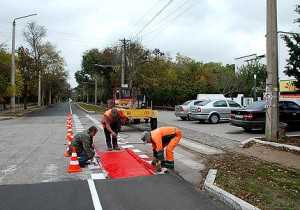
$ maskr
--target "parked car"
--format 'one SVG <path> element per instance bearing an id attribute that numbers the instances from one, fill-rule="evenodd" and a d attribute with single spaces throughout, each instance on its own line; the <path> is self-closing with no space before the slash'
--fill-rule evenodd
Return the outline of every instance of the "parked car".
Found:
<path id="1" fill-rule="evenodd" d="M 181 105 L 176 105 L 175 108 L 175 115 L 176 117 L 180 117 L 183 120 L 190 120 L 190 116 L 191 112 L 190 111 L 190 107 L 198 104 L 202 102 L 204 100 L 190 100 L 188 101 L 187 101 Z"/>
<path id="2" fill-rule="evenodd" d="M 234 126 L 241 127 L 248 131 L 255 129 L 265 129 L 266 110 L 265 105 L 266 105 L 265 101 L 257 101 L 243 109 L 235 110 L 231 111 L 231 116 L 230 123 Z M 289 125 L 300 126 L 300 101 L 294 100 L 281 100 L 279 103 L 279 115 L 280 121 L 288 124 Z"/>
<path id="3" fill-rule="evenodd" d="M 191 107 L 191 118 L 196 120 L 203 121 L 207 121 L 213 124 L 219 123 L 221 121 L 229 121 L 230 117 L 230 114 L 232 110 L 241 109 L 242 107 L 241 105 L 231 100 L 224 100 L 216 99 L 214 100 L 206 100 L 201 102 L 196 105 Z"/>

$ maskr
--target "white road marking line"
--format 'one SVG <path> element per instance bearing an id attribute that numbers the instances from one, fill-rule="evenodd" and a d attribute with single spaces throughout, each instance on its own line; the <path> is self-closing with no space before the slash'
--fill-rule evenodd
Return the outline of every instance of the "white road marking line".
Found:
<path id="1" fill-rule="evenodd" d="M 151 161 L 144 161 L 150 164 L 153 162 Z"/>
<path id="2" fill-rule="evenodd" d="M 92 179 L 95 180 L 99 180 L 106 179 L 105 174 L 103 173 L 92 173 L 91 176 Z"/>
<path id="3" fill-rule="evenodd" d="M 141 153 L 142 151 L 138 149 L 134 149 L 132 150 L 136 153 Z"/>
<path id="4" fill-rule="evenodd" d="M 149 158 L 149 156 L 142 154 L 143 155 L 139 155 L 139 157 L 145 159 Z"/>
<path id="5" fill-rule="evenodd" d="M 134 146 L 132 145 L 123 145 L 125 146 L 120 146 L 125 149 L 128 148 L 134 148 Z"/>
<path id="6" fill-rule="evenodd" d="M 92 117 L 88 114 L 86 114 L 86 117 L 90 119 L 94 124 L 102 130 L 103 130 L 103 128 L 100 122 L 94 118 Z"/>
<path id="7" fill-rule="evenodd" d="M 101 169 L 99 165 L 97 165 L 89 164 L 88 167 L 90 170 L 99 169 Z"/>
<path id="8" fill-rule="evenodd" d="M 69 102 L 70 113 L 73 114 L 70 101 Z"/>
<path id="9" fill-rule="evenodd" d="M 94 183 L 93 179 L 89 179 L 87 180 L 88 182 L 89 188 L 90 190 L 93 203 L 95 210 L 103 210 L 102 206 L 100 202 L 98 194 Z"/>

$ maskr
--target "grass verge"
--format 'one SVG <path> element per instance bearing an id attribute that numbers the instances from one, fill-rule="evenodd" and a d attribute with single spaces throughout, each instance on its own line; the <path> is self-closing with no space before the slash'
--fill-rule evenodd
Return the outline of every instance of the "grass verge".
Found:
<path id="1" fill-rule="evenodd" d="M 107 110 L 106 107 L 102 106 L 100 106 L 89 104 L 84 103 L 80 102 L 77 104 L 86 110 L 89 111 L 94 111 L 94 112 L 102 114 Z"/>
<path id="2" fill-rule="evenodd" d="M 249 157 L 230 154 L 210 161 L 211 168 L 219 169 L 218 170 L 216 181 L 216 185 L 223 189 L 252 204 L 264 210 L 300 210 L 300 170 L 283 168 L 274 164 L 265 162 Z"/>

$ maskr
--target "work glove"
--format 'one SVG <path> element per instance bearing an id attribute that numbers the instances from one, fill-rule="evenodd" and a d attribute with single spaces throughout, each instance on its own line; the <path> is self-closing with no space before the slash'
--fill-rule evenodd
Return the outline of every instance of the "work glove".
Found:
<path id="1" fill-rule="evenodd" d="M 162 170 L 161 165 L 161 161 L 157 160 L 155 167 L 156 168 L 156 172 L 161 172 L 161 168 Z"/>
<path id="2" fill-rule="evenodd" d="M 154 158 L 151 163 L 151 165 L 156 166 L 158 160 L 155 158 Z"/>

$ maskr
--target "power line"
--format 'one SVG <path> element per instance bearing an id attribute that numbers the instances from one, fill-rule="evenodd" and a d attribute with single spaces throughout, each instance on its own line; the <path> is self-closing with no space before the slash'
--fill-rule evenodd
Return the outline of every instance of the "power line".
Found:
<path id="1" fill-rule="evenodd" d="M 142 17 L 139 18 L 134 24 L 134 26 L 137 26 L 142 20 L 143 22 L 143 20 L 148 14 L 149 13 L 156 7 L 161 0 L 157 0 L 159 1 L 156 1 L 154 5 L 143 14 Z"/>
<path id="2" fill-rule="evenodd" d="M 150 25 L 164 10 L 168 8 L 168 6 L 175 0 L 170 0 L 166 3 L 168 4 L 166 4 L 153 16 L 142 28 L 136 35 L 136 36 L 142 33 L 146 27 Z"/>
<path id="3" fill-rule="evenodd" d="M 171 22 L 170 20 L 169 23 L 164 25 L 162 28 L 161 26 L 162 30 L 156 32 L 161 32 L 167 29 L 167 28 L 171 25 L 169 24 L 173 22 L 180 17 L 190 10 L 194 5 L 191 5 L 188 7 L 172 19 L 171 18 Z M 153 41 L 157 36 L 155 36 L 150 40 L 148 41 Z M 198 1 L 197 3 L 199 3 Z"/>
<path id="4" fill-rule="evenodd" d="M 164 25 L 166 25 L 166 24 L 170 18 L 171 17 L 175 15 L 176 15 L 177 12 L 180 12 L 180 9 L 184 8 L 184 6 L 191 0 L 185 0 L 185 1 L 173 10 L 165 15 L 158 25 L 158 27 L 157 27 L 153 30 L 143 35 L 144 36 L 149 36 L 147 35 L 151 34 L 159 29 Z"/>

